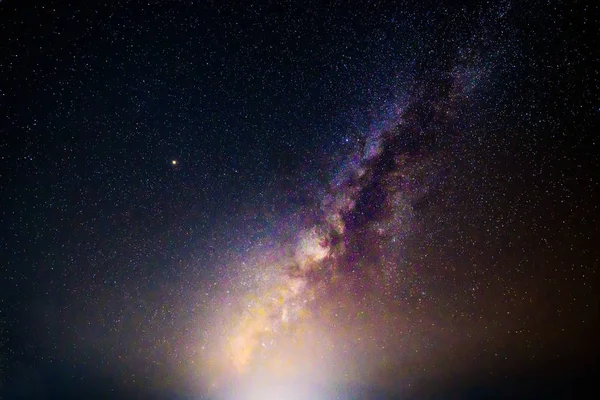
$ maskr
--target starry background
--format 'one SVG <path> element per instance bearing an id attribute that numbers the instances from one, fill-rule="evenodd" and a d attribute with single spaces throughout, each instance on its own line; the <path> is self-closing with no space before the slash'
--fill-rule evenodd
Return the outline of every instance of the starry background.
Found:
<path id="1" fill-rule="evenodd" d="M 437 172 L 425 199 L 411 206 L 411 216 L 419 220 L 399 235 L 402 285 L 390 296 L 402 304 L 403 321 L 383 324 L 408 341 L 389 351 L 399 368 L 389 368 L 387 380 L 354 374 L 346 391 L 375 390 L 423 396 L 497 397 L 554 394 L 566 396 L 584 388 L 597 355 L 598 295 L 598 161 L 596 153 L 599 101 L 598 59 L 593 48 L 599 7 L 575 2 L 504 2 L 486 6 L 448 1 L 339 3 L 305 2 L 83 2 L 0 2 L 1 187 L 0 296 L 0 398 L 197 398 L 211 394 L 206 375 L 212 375 L 198 350 L 211 345 L 212 327 L 235 317 L 221 309 L 228 295 L 241 289 L 232 271 L 289 239 L 311 221 L 313 210 L 370 136 L 387 129 L 399 104 L 449 104 L 459 91 L 464 101 L 452 113 L 451 122 L 432 120 L 416 105 L 409 117 L 425 138 L 404 141 L 405 151 L 425 153 Z M 380 207 L 375 190 L 357 200 L 357 212 L 345 218 L 348 226 L 358 226 Z M 362 258 L 381 241 L 361 231 L 363 243 L 351 242 L 353 258 Z M 345 329 L 338 340 L 352 342 L 353 329 Z M 350 288 L 342 303 L 351 305 L 357 291 Z M 372 354 L 361 361 L 359 349 L 357 365 L 373 365 Z M 452 72 L 458 91 L 444 79 Z M 363 325 L 377 326 L 375 317 Z"/>

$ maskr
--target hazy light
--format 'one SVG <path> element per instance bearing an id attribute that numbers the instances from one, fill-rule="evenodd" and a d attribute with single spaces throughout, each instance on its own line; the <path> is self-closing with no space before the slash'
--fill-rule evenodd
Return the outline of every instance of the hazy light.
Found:
<path id="1" fill-rule="evenodd" d="M 289 385 L 282 384 L 280 385 L 276 384 L 272 385 L 266 384 L 262 385 L 258 384 L 246 388 L 241 393 L 237 393 L 231 400 L 304 400 L 308 399 L 315 400 L 325 400 L 323 393 L 319 393 L 308 385 L 289 384 Z"/>

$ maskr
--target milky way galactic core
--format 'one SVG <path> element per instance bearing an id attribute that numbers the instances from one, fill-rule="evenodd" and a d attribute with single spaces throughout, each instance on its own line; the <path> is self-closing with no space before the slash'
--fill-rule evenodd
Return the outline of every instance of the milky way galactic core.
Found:
<path id="1" fill-rule="evenodd" d="M 259 246 L 238 266 L 233 266 L 228 278 L 219 282 L 220 299 L 212 311 L 203 338 L 192 353 L 206 385 L 214 389 L 238 385 L 240 393 L 253 393 L 251 387 L 269 387 L 277 382 L 302 381 L 304 386 L 368 382 L 385 387 L 395 385 L 399 373 L 409 381 L 414 378 L 404 370 L 419 369 L 433 353 L 440 337 L 450 346 L 453 326 L 441 316 L 442 308 L 430 296 L 439 292 L 438 277 L 429 275 L 428 259 L 414 247 L 426 230 L 423 224 L 430 216 L 431 204 L 455 173 L 453 164 L 463 153 L 465 122 L 459 120 L 465 107 L 471 107 L 477 83 L 485 78 L 487 71 L 479 66 L 458 65 L 453 70 L 413 81 L 396 103 L 386 108 L 385 120 L 373 123 L 365 134 L 357 139 L 354 151 L 347 154 L 317 203 L 300 212 L 301 217 L 281 222 L 289 233 L 286 240 L 273 239 L 267 246 Z"/>

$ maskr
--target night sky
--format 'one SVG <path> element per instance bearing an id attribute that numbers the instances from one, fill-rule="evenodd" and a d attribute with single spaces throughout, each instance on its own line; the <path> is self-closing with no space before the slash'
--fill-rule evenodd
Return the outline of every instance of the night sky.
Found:
<path id="1" fill-rule="evenodd" d="M 72 398 L 174 399 L 529 398 L 569 398 L 599 387 L 590 385 L 599 354 L 600 164 L 597 153 L 600 101 L 598 6 L 573 1 L 464 3 L 451 1 L 277 2 L 177 1 L 32 2 L 0 1 L 0 190 L 0 400 Z"/>

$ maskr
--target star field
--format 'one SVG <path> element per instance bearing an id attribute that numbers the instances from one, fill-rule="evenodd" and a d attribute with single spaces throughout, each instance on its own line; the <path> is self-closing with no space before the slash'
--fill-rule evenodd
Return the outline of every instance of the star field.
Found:
<path id="1" fill-rule="evenodd" d="M 385 2 L 351 3 L 135 2 L 21 4 L 8 1 L 0 3 L 0 106 L 4 113 L 0 151 L 1 215 L 0 260 L 0 398 L 324 398 L 476 398 L 490 394 L 500 398 L 571 394 L 582 389 L 598 350 L 598 184 L 597 127 L 600 91 L 594 47 L 598 6 L 565 2 L 465 4 L 450 2 Z"/>

